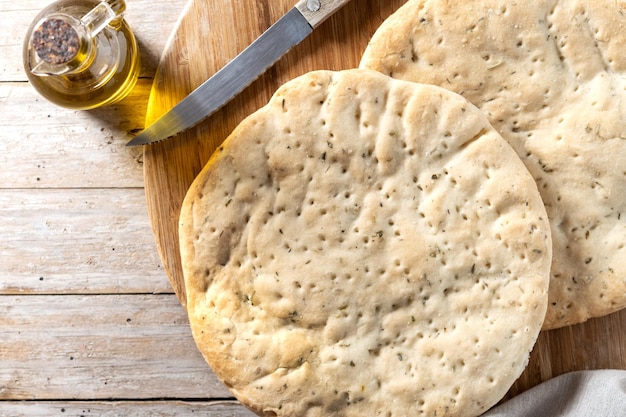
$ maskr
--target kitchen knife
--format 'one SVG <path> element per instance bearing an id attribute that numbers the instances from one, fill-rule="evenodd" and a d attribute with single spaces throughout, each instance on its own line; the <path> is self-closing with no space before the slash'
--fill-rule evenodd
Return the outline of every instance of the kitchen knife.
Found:
<path id="1" fill-rule="evenodd" d="M 226 104 L 269 68 L 294 46 L 298 44 L 331 15 L 350 0 L 301 0 L 287 13 L 230 62 L 202 84 L 176 105 L 128 143 L 127 146 L 133 146 L 150 144 L 175 137 L 179 133 L 199 123 Z"/>

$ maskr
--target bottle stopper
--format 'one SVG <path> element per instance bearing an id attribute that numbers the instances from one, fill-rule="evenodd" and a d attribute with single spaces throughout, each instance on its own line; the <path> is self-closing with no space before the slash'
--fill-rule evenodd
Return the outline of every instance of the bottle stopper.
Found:
<path id="1" fill-rule="evenodd" d="M 31 44 L 34 50 L 41 59 L 48 64 L 57 65 L 70 62 L 78 53 L 81 44 L 79 35 L 72 25 L 64 19 L 57 17 L 45 19 L 36 29 L 33 33 Z"/>
<path id="2" fill-rule="evenodd" d="M 54 13 L 44 17 L 36 27 L 31 36 L 31 46 L 40 60 L 31 70 L 35 75 L 51 75 L 65 73 L 74 69 L 77 64 L 73 62 L 81 53 L 88 53 L 91 46 L 91 40 L 123 12 L 125 3 L 121 1 L 102 1 L 79 19 L 70 15 L 61 13 Z"/>

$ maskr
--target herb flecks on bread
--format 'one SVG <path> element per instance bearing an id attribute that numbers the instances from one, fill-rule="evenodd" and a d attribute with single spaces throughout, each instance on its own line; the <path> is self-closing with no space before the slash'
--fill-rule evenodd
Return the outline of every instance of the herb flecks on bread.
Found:
<path id="1" fill-rule="evenodd" d="M 267 105 L 243 121 L 216 152 L 190 188 L 182 208 L 180 234 L 190 322 L 197 345 L 217 375 L 245 405 L 263 416 L 315 416 L 418 415 L 477 416 L 498 401 L 523 371 L 545 316 L 551 254 L 550 226 L 535 182 L 510 145 L 493 129 L 483 114 L 463 98 L 442 88 L 396 80 L 372 71 L 351 70 L 340 72 L 320 71 L 303 75 L 282 86 Z"/>

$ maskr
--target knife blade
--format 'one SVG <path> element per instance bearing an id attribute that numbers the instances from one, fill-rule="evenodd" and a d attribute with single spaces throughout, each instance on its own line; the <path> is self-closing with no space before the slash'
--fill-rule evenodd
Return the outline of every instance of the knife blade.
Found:
<path id="1" fill-rule="evenodd" d="M 231 100 L 280 59 L 287 52 L 303 40 L 336 11 L 351 0 L 301 0 L 289 11 L 232 60 L 137 136 L 127 143 L 127 147 L 151 144 L 175 137 L 179 133 L 197 124 L 211 115 Z"/>

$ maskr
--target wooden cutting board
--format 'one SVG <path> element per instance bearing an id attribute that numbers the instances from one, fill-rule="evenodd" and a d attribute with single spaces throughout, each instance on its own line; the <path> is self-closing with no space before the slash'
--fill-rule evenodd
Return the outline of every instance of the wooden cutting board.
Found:
<path id="1" fill-rule="evenodd" d="M 404 0 L 354 0 L 323 24 L 305 41 L 293 49 L 271 69 L 221 110 L 204 122 L 172 140 L 146 147 L 144 151 L 144 169 L 148 210 L 160 256 L 171 283 L 183 306 L 186 301 L 180 261 L 177 226 L 181 203 L 190 184 L 214 151 L 242 119 L 264 105 L 279 86 L 291 79 L 312 70 L 321 69 L 339 70 L 356 67 L 369 39 L 381 22 L 402 4 Z M 146 123 L 150 123 L 180 100 L 234 57 L 274 22 L 295 5 L 295 0 L 189 0 L 163 56 L 151 93 Z M 626 310 L 603 318 L 591 320 L 583 324 L 541 333 L 527 369 L 509 392 L 507 398 L 523 391 L 541 382 L 569 371 L 608 368 L 626 369 Z"/>

